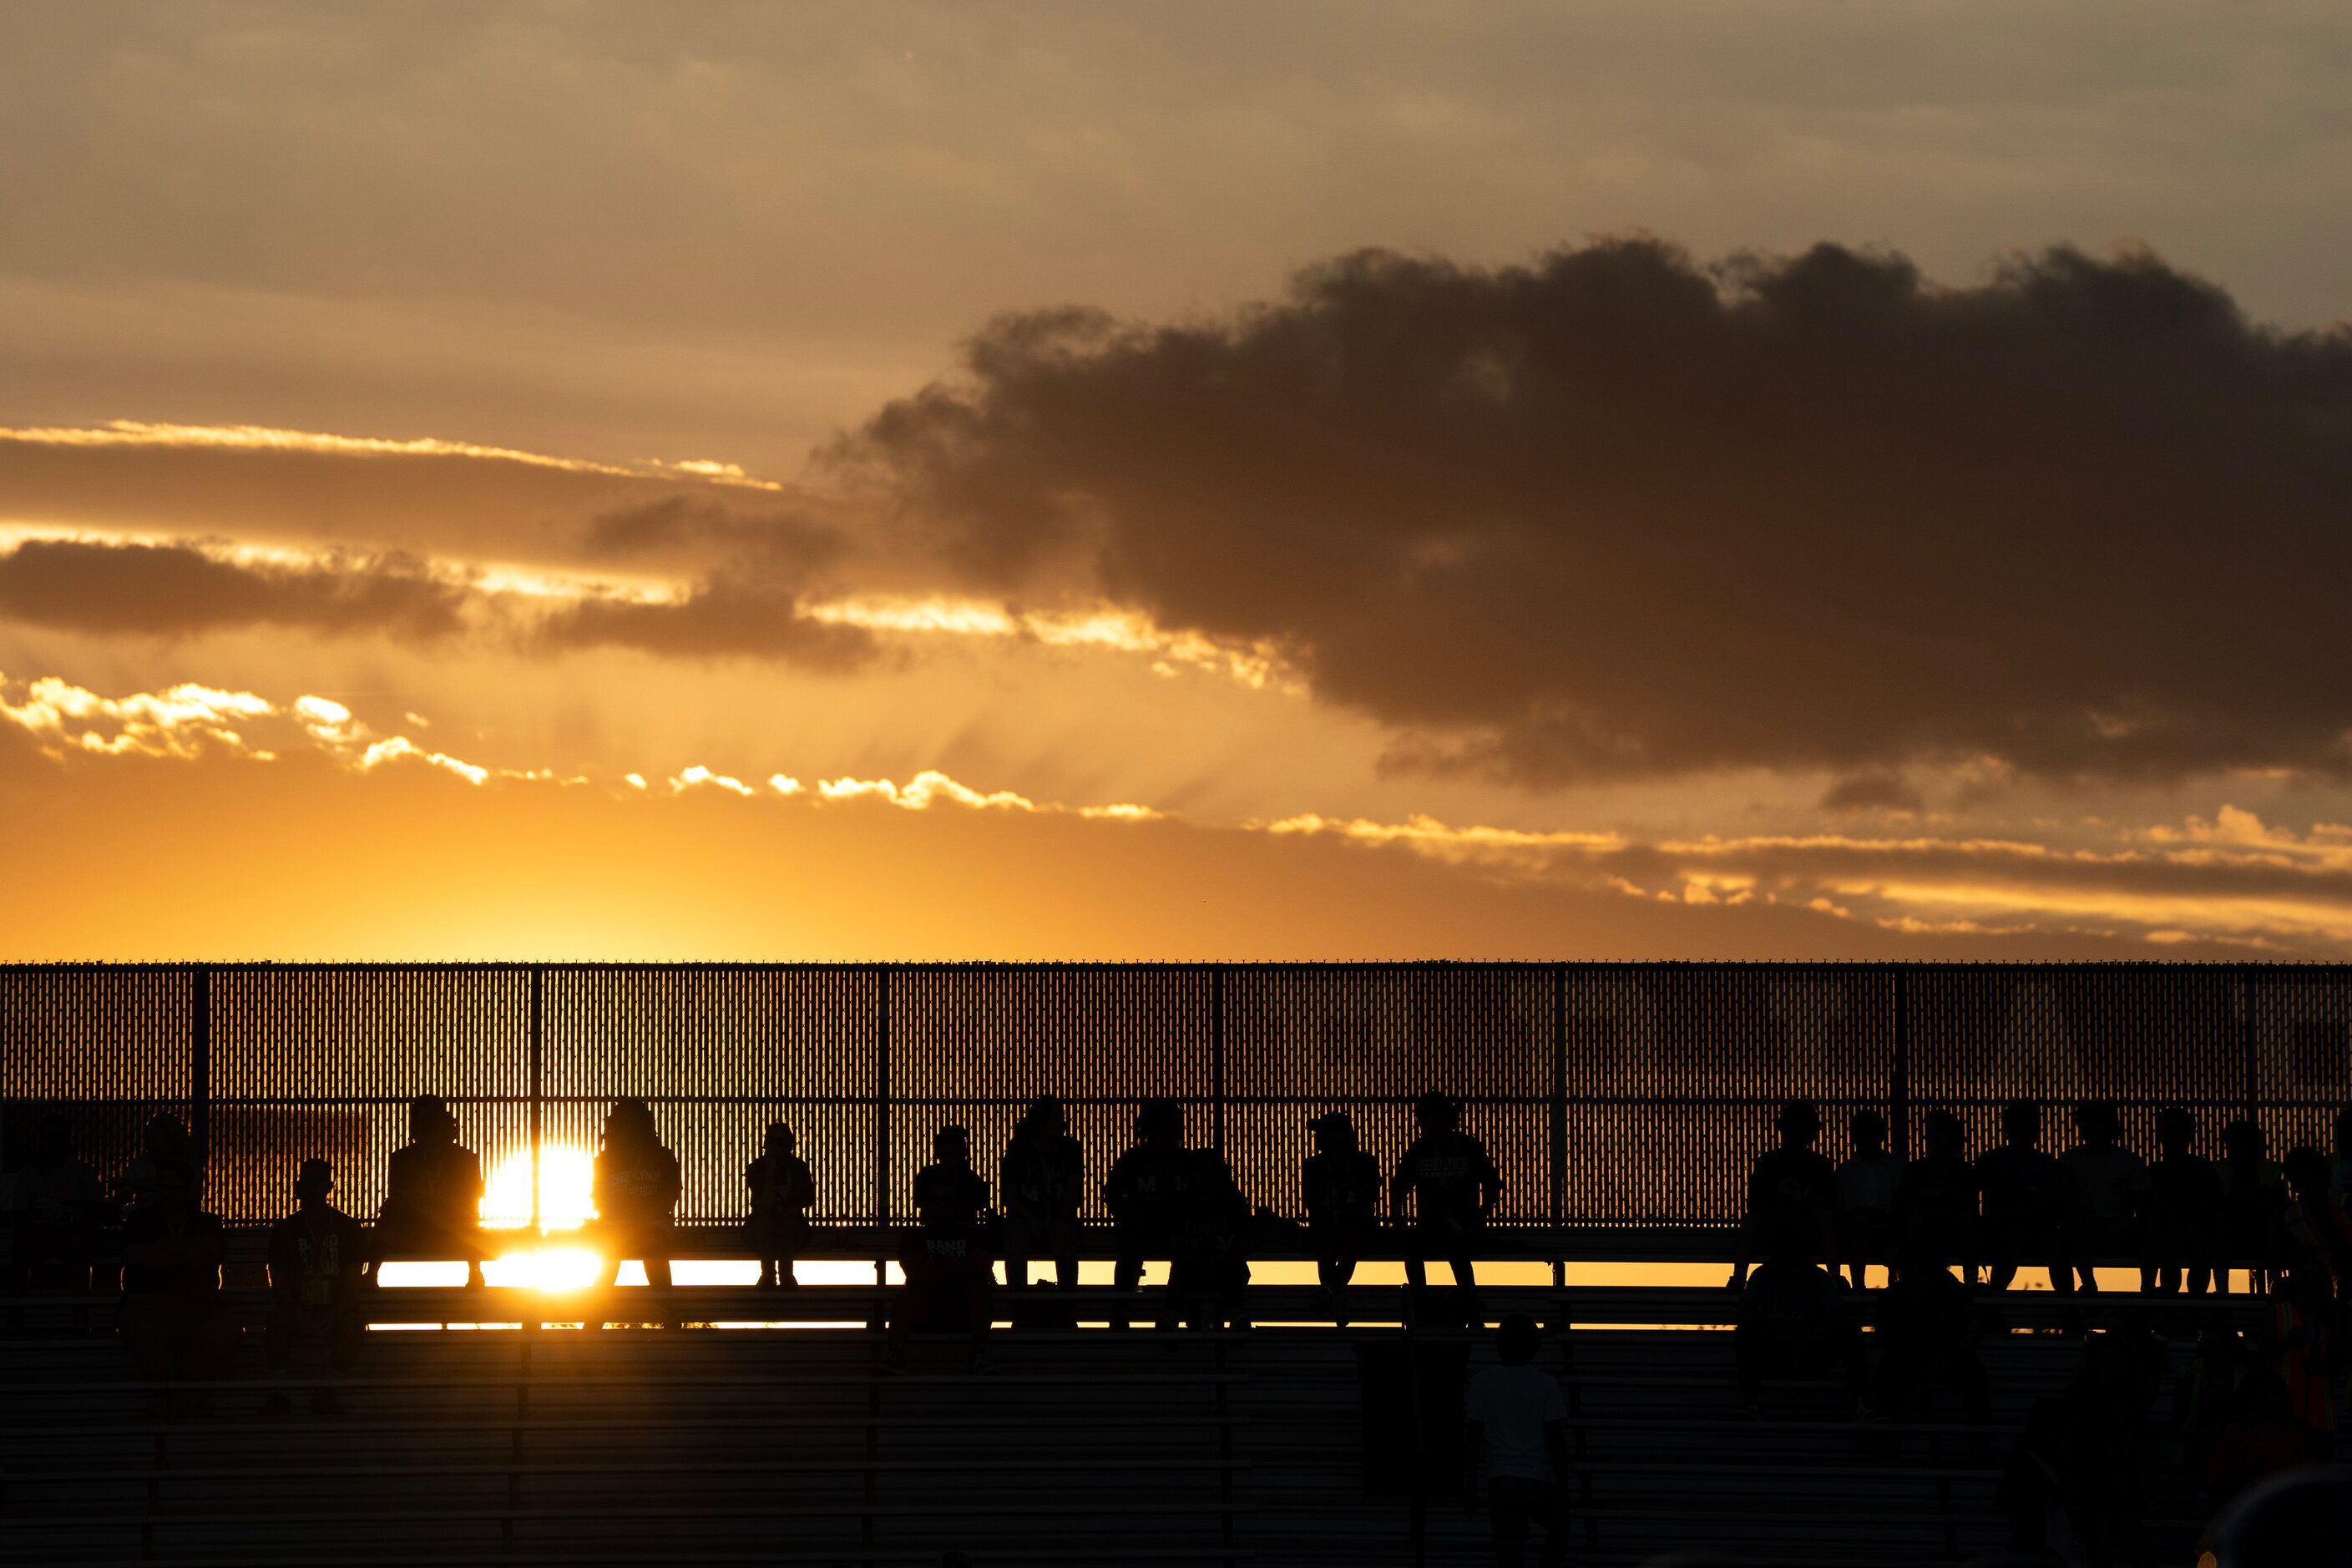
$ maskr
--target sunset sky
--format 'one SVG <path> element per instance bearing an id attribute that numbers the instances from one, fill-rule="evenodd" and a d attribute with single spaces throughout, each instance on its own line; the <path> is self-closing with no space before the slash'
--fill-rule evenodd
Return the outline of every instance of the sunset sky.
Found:
<path id="1" fill-rule="evenodd" d="M 2352 939 L 2352 11 L 2337 3 L 1277 4 L 276 5 L 5 4 L 0 111 L 0 958 L 2346 958 Z"/>

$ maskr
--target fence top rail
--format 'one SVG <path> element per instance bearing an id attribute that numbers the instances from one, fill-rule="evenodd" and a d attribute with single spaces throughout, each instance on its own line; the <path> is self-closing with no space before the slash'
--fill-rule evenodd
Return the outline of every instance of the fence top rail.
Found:
<path id="1" fill-rule="evenodd" d="M 879 973 L 1206 973 L 1220 971 L 1323 973 L 1479 972 L 1690 973 L 2281 973 L 2306 977 L 2336 973 L 2352 977 L 2352 963 L 2323 961 L 2131 960 L 2021 961 L 1803 960 L 1114 960 L 619 961 L 419 960 L 54 961 L 0 963 L 0 975 L 72 973 L 173 973 L 260 972 L 318 973 L 483 972 L 487 973 L 699 972 Z"/>

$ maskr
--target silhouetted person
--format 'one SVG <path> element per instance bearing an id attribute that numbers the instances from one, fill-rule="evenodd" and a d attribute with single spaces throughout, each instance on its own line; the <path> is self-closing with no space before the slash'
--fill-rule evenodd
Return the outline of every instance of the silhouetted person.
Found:
<path id="1" fill-rule="evenodd" d="M 1836 1255 L 1833 1229 L 1837 1186 L 1835 1169 L 1813 1148 L 1820 1132 L 1819 1112 L 1810 1101 L 1791 1100 L 1780 1107 L 1775 1119 L 1780 1143 L 1755 1159 L 1748 1182 L 1745 1215 L 1735 1245 L 1735 1264 L 1728 1286 L 1734 1290 L 1744 1289 L 1757 1247 L 1769 1244 L 1801 1247 L 1810 1258 L 1833 1258 Z"/>
<path id="2" fill-rule="evenodd" d="M 1838 1373 L 1858 1406 L 1864 1389 L 1864 1363 L 1860 1327 L 1853 1315 L 1852 1294 L 1843 1280 L 1813 1261 L 1810 1234 L 1801 1226 L 1783 1226 L 1768 1233 L 1766 1259 L 1746 1279 L 1735 1317 L 1734 1349 L 1739 1397 L 1743 1409 L 1752 1414 L 1759 1405 L 1762 1383 L 1769 1378 L 1807 1378 Z"/>
<path id="3" fill-rule="evenodd" d="M 288 1370 L 304 1346 L 319 1348 L 331 1370 L 339 1375 L 349 1371 L 359 1352 L 365 1328 L 359 1300 L 370 1248 L 362 1225 L 327 1203 L 333 1185 L 331 1166 L 326 1160 L 304 1160 L 295 1186 L 296 1210 L 272 1226 L 267 1246 L 271 1296 L 266 1343 L 267 1363 L 275 1374 Z M 340 1407 L 331 1389 L 320 1387 L 309 1401 L 313 1415 L 335 1415 Z M 283 1392 L 274 1392 L 263 1406 L 264 1415 L 284 1415 L 290 1409 Z"/>
<path id="4" fill-rule="evenodd" d="M 104 1184 L 94 1169 L 78 1157 L 70 1122 L 61 1113 L 45 1112 L 36 1129 L 32 1154 L 8 1185 L 12 1272 L 16 1289 L 26 1292 L 67 1291 L 79 1296 L 89 1289 L 91 1263 L 106 1206 Z"/>
<path id="5" fill-rule="evenodd" d="M 1341 1328 L 1348 1322 L 1347 1291 L 1362 1254 L 1377 1237 L 1381 1176 L 1376 1159 L 1360 1150 L 1354 1124 L 1344 1111 L 1333 1110 L 1310 1124 L 1316 1150 L 1303 1163 L 1301 1182 L 1308 1237 L 1315 1250 L 1319 1288 L 1317 1306 Z"/>
<path id="6" fill-rule="evenodd" d="M 2338 1110 L 2332 1122 L 2330 1152 L 2333 1170 L 2331 1186 L 2339 1201 L 2352 1205 L 2352 1104 Z"/>
<path id="7" fill-rule="evenodd" d="M 786 1123 L 775 1122 L 767 1127 L 762 1152 L 746 1169 L 746 1181 L 751 1201 L 748 1232 L 758 1252 L 760 1269 L 757 1284 L 760 1288 L 797 1287 L 796 1265 L 810 1235 L 809 1214 L 816 1199 L 809 1166 L 796 1154 L 796 1133 Z"/>
<path id="8" fill-rule="evenodd" d="M 467 1263 L 468 1286 L 483 1285 L 479 1214 L 484 1184 L 479 1156 L 458 1142 L 457 1122 L 439 1095 L 415 1098 L 409 1108 L 409 1142 L 389 1157 L 385 1194 L 373 1237 L 374 1282 L 381 1284 L 384 1261 L 402 1258 L 462 1259 Z"/>
<path id="9" fill-rule="evenodd" d="M 1246 1251 L 1252 1207 L 1234 1182 L 1223 1155 L 1211 1147 L 1192 1152 L 1192 1165 L 1170 1274 L 1169 1295 L 1194 1327 L 1247 1327 L 1246 1289 L 1250 1273 Z"/>
<path id="10" fill-rule="evenodd" d="M 2226 1309 L 2210 1309 L 2198 1332 L 2192 1357 L 2177 1380 L 2173 1400 L 2172 1421 L 2179 1468 L 2191 1476 L 2199 1473 L 2222 1430 L 2237 1412 L 2237 1398 L 2249 1369 L 2244 1347 Z"/>
<path id="11" fill-rule="evenodd" d="M 1102 1193 L 1113 1218 L 1116 1289 L 1130 1292 L 1138 1290 L 1146 1260 L 1173 1258 L 1194 1171 L 1184 1144 L 1183 1115 L 1180 1103 L 1165 1099 L 1147 1101 L 1139 1110 L 1135 1123 L 1136 1143 L 1114 1162 Z M 1124 1310 L 1115 1311 L 1110 1321 L 1115 1329 L 1128 1326 Z"/>
<path id="12" fill-rule="evenodd" d="M 116 1193 L 134 1209 L 148 1202 L 152 1194 L 163 1187 L 183 1187 L 200 1192 L 203 1184 L 202 1162 L 184 1122 L 172 1113 L 157 1113 L 142 1127 L 141 1149 L 115 1181 Z"/>
<path id="13" fill-rule="evenodd" d="M 226 1368 L 234 1344 L 234 1328 L 218 1308 L 219 1272 L 226 1252 L 220 1218 L 200 1208 L 195 1178 L 166 1161 L 145 1177 L 122 1228 L 123 1290 L 120 1320 L 121 1333 L 140 1376 L 152 1382 L 208 1379 L 219 1375 Z M 179 1407 L 169 1390 L 156 1403 L 166 1414 Z"/>
<path id="14" fill-rule="evenodd" d="M 1874 1109 L 1857 1109 L 1850 1120 L 1851 1154 L 1836 1170 L 1837 1234 L 1840 1252 L 1850 1269 L 1854 1290 L 1866 1289 L 1866 1266 L 1874 1263 L 1892 1268 L 1895 1263 L 1895 1218 L 1905 1161 L 1886 1148 L 1887 1127 L 1885 1117 Z"/>
<path id="15" fill-rule="evenodd" d="M 2227 1265 L 2248 1268 L 2250 1289 L 2258 1293 L 2269 1288 L 2269 1276 L 2278 1250 L 2287 1196 L 2281 1169 L 2268 1158 L 2268 1138 L 2258 1122 L 2243 1119 L 2230 1123 L 2222 1133 L 2223 1154 L 2216 1167 L 2224 1191 L 2223 1239 Z M 2226 1274 L 2221 1288 L 2227 1289 Z"/>
<path id="16" fill-rule="evenodd" d="M 2056 1159 L 2038 1148 L 2041 1112 L 2033 1100 L 2017 1100 L 2005 1106 L 2001 1119 L 2003 1142 L 1979 1157 L 1975 1167 L 1982 1205 L 1979 1232 L 1989 1286 L 1998 1291 L 2008 1289 L 2021 1266 L 2041 1265 L 2047 1269 L 2053 1291 L 2071 1296 L 2074 1274 L 2066 1257 L 2063 1222 L 2067 1183 Z"/>
<path id="17" fill-rule="evenodd" d="M 2323 1457 L 2307 1426 L 2296 1419 L 2288 1386 L 2277 1375 L 2265 1372 L 2249 1377 L 2231 1393 L 2226 1418 L 2197 1468 L 2211 1508 L 2220 1509 L 2266 1477 L 2317 1461 Z"/>
<path id="18" fill-rule="evenodd" d="M 2098 1291 L 2095 1265 L 2101 1259 L 2139 1258 L 2144 1247 L 2141 1216 L 2148 1186 L 2147 1166 L 2137 1154 L 2118 1142 L 2120 1128 L 2116 1108 L 2111 1102 L 2094 1100 L 2079 1103 L 2073 1112 L 2080 1141 L 2058 1158 L 2065 1190 L 2063 1221 L 2068 1262 L 2085 1294 Z"/>
<path id="19" fill-rule="evenodd" d="M 1425 1262 L 1433 1258 L 1448 1263 L 1466 1316 L 1481 1321 L 1473 1260 L 1475 1245 L 1502 1193 L 1502 1178 L 1481 1141 L 1459 1129 L 1461 1108 L 1449 1095 L 1430 1091 L 1415 1100 L 1417 1136 L 1402 1155 L 1390 1184 L 1391 1218 L 1402 1228 L 1411 1220 L 1403 1262 L 1409 1291 L 1417 1301 L 1426 1290 Z"/>
<path id="20" fill-rule="evenodd" d="M 1051 1260 L 1058 1289 L 1075 1289 L 1078 1284 L 1079 1218 L 1086 1177 L 1083 1148 L 1068 1132 L 1062 1101 L 1050 1095 L 1034 1099 L 1014 1128 L 1000 1167 L 1000 1197 L 1005 1215 L 1005 1279 L 1015 1290 L 1026 1289 L 1029 1259 Z"/>
<path id="21" fill-rule="evenodd" d="M 2159 1156 L 2148 1169 L 2146 1236 L 2147 1253 L 2142 1274 L 2142 1289 L 2165 1294 L 2205 1295 L 2224 1266 L 2226 1191 L 2214 1162 L 2195 1154 L 2196 1119 L 2185 1107 L 2172 1106 L 2158 1111 L 2156 1127 Z"/>
<path id="22" fill-rule="evenodd" d="M 1890 1286 L 1878 1299 L 1875 1339 L 1881 1356 L 1874 1379 L 1873 1406 L 1884 1415 L 1904 1419 L 1916 1401 L 1941 1385 L 1958 1390 L 1966 1419 L 1980 1423 L 1990 1417 L 1990 1376 L 1978 1351 L 1980 1327 L 1971 1289 L 1950 1272 L 1945 1258 L 1916 1235 L 1906 1239 Z"/>
<path id="23" fill-rule="evenodd" d="M 2214 1521 L 2208 1535 L 2209 1551 L 2199 1554 L 2200 1568 L 2352 1568 L 2352 1479 L 2340 1465 L 2310 1465 L 2280 1471 L 2245 1489 Z"/>
<path id="24" fill-rule="evenodd" d="M 2332 1165 L 2327 1156 L 2315 1148 L 2299 1147 L 2289 1152 L 2282 1165 L 2289 1199 L 2284 1208 L 2283 1243 L 2278 1254 L 2291 1268 L 2316 1268 L 2331 1279 L 2334 1295 L 2341 1299 L 2347 1281 L 2352 1279 L 2352 1225 L 2332 1191 Z"/>
<path id="25" fill-rule="evenodd" d="M 2053 1509 L 2063 1510 L 2077 1551 L 2089 1568 L 2151 1564 L 2141 1525 L 2157 1460 L 2148 1414 L 2162 1365 L 2161 1347 L 2139 1334 L 2097 1333 L 2088 1338 L 2080 1369 L 2063 1393 L 2036 1400 L 2003 1476 L 2000 1497 L 2011 1521 L 2011 1545 L 2021 1552 L 2046 1549 L 2048 1519 Z"/>
<path id="26" fill-rule="evenodd" d="M 1536 1525 L 1543 1529 L 1542 1564 L 1554 1568 L 1566 1563 L 1568 1522 L 1565 1492 L 1569 1473 L 1566 1405 L 1555 1376 L 1534 1363 L 1540 1346 L 1540 1331 L 1531 1316 L 1516 1312 L 1504 1315 L 1495 1333 L 1499 1365 L 1481 1369 L 1470 1377 L 1464 1392 L 1465 1495 L 1474 1500 L 1482 1472 L 1486 1479 L 1496 1562 L 1504 1568 L 1516 1568 L 1525 1562 L 1527 1542 Z"/>
<path id="27" fill-rule="evenodd" d="M 2331 1451 L 2337 1426 L 2335 1394 L 2334 1302 L 2326 1268 L 2307 1258 L 2274 1274 L 2265 1348 L 2270 1365 L 2287 1389 L 2294 1418 L 2307 1428 L 2322 1458 Z"/>
<path id="28" fill-rule="evenodd" d="M 1924 1153 L 1906 1164 L 1897 1189 L 1897 1232 L 1933 1255 L 1960 1265 L 1962 1279 L 1973 1286 L 1978 1251 L 1978 1193 L 1975 1170 L 1968 1156 L 1963 1126 L 1956 1115 L 1941 1109 L 1929 1111 L 1923 1121 Z"/>
<path id="29" fill-rule="evenodd" d="M 607 1287 L 616 1283 L 623 1262 L 632 1257 L 642 1260 L 649 1289 L 660 1294 L 665 1322 L 670 1321 L 671 1250 L 675 1212 L 682 1189 L 680 1166 L 674 1153 L 663 1145 L 652 1111 L 644 1100 L 632 1098 L 616 1100 L 606 1120 L 603 1146 L 593 1163 L 593 1204 L 600 1217 L 599 1234 L 610 1255 Z"/>
<path id="30" fill-rule="evenodd" d="M 907 1342 L 917 1331 L 956 1332 L 969 1337 L 971 1368 L 980 1370 L 992 1316 L 991 1265 L 984 1241 L 984 1221 L 989 1201 L 988 1184 L 971 1168 L 968 1130 L 951 1123 L 934 1133 L 933 1161 L 917 1174 L 913 1193 L 918 1226 L 902 1245 L 901 1262 L 907 1284 L 889 1325 L 889 1366 L 904 1366 Z"/>

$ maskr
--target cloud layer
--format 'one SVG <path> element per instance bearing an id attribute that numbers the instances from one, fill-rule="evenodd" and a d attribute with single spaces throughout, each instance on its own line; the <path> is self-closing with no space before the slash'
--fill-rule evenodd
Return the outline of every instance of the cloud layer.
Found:
<path id="1" fill-rule="evenodd" d="M 1934 288 L 1903 258 L 1821 246 L 1800 256 L 1701 264 L 1668 244 L 1606 242 L 1500 271 L 1371 252 L 1307 270 L 1284 301 L 1206 322 L 1150 327 L 1078 309 L 1003 319 L 969 345 L 965 375 L 887 407 L 834 456 L 882 486 L 920 541 L 965 582 L 1017 593 L 1079 584 L 1181 633 L 1282 649 L 1320 696 L 1390 725 L 1398 762 L 1543 784 L 1757 767 L 1848 774 L 1848 804 L 1908 800 L 1904 766 L 1967 761 L 2048 775 L 2166 778 L 2240 767 L 2347 773 L 2352 628 L 2339 593 L 2352 563 L 2352 337 L 2263 331 L 2221 290 L 2143 255 L 2098 259 L 2063 249 L 2013 260 L 1980 287 Z"/>

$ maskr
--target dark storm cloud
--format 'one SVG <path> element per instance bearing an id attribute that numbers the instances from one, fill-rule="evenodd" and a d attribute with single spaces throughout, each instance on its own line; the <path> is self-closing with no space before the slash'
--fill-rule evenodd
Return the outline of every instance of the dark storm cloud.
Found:
<path id="1" fill-rule="evenodd" d="M 2342 607 L 2352 554 L 2352 339 L 2260 330 L 2221 290 L 2143 255 L 2100 261 L 2064 248 L 2011 262 L 1979 288 L 1935 288 L 1903 258 L 1835 248 L 1702 266 L 1670 245 L 1630 239 L 1493 272 L 1387 254 L 1358 254 L 1301 274 L 1287 300 L 1220 321 L 1152 328 L 1069 310 L 1000 321 L 968 346 L 968 376 L 887 406 L 834 455 L 878 477 L 921 540 L 970 582 L 1023 590 L 1070 571 L 1167 626 L 1283 647 L 1322 698 L 1383 721 L 1401 764 L 1478 770 L 1530 783 L 1761 766 L 1885 780 L 1907 761 L 1988 759 L 2040 774 L 2170 776 L 2238 765 L 2347 771 L 2352 622 Z M 1835 804 L 1896 804 L 1865 782 Z"/>
<path id="2" fill-rule="evenodd" d="M 861 663 L 872 649 L 872 638 L 863 630 L 809 618 L 796 595 L 759 572 L 707 576 L 687 595 L 675 600 L 644 601 L 611 596 L 589 597 L 553 615 L 542 624 L 537 636 L 544 647 L 562 649 L 609 647 L 688 658 L 745 658 L 779 660 L 817 669 L 843 670 Z"/>
<path id="3" fill-rule="evenodd" d="M 430 574 L 416 560 L 401 555 L 332 555 L 314 563 L 226 561 L 186 544 L 108 544 L 69 541 L 30 541 L 0 557 L 0 618 L 84 632 L 173 637 L 257 626 L 295 628 L 322 634 L 390 633 L 413 637 L 437 637 L 458 631 L 470 594 L 467 587 Z"/>

